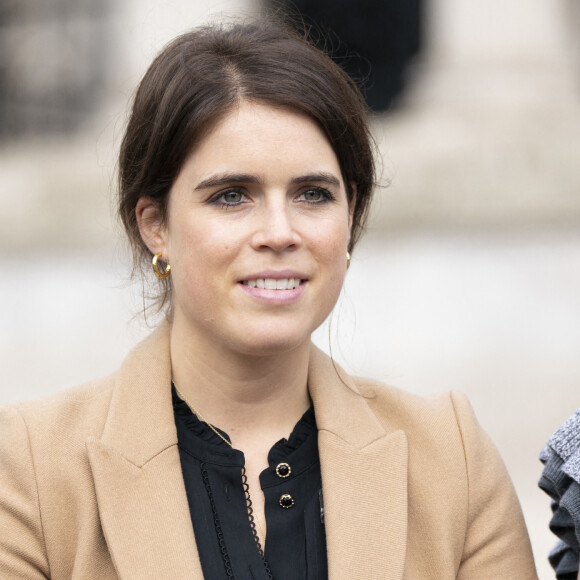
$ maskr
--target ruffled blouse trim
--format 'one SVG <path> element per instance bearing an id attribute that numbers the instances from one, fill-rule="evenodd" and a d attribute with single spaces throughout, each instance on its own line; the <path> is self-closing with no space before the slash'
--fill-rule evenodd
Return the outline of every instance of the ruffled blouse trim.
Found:
<path id="1" fill-rule="evenodd" d="M 312 404 L 295 426 L 288 439 L 281 439 L 273 445 L 268 455 L 269 463 L 277 463 L 285 459 L 302 445 L 317 428 Z M 203 441 L 210 444 L 229 448 L 223 440 L 204 422 L 195 414 L 184 400 L 178 395 L 174 386 L 172 386 L 173 405 L 175 414 L 180 416 L 183 422 L 194 435 Z M 227 440 L 231 441 L 228 434 L 214 425 L 213 427 Z"/>
<path id="2" fill-rule="evenodd" d="M 186 402 L 179 397 L 174 386 L 172 386 L 172 390 L 174 413 L 181 417 L 183 424 L 197 437 L 201 440 L 212 445 L 222 446 L 228 449 L 230 448 L 217 434 L 195 415 Z M 227 440 L 230 441 L 229 436 L 218 428 L 215 429 Z"/>
<path id="3" fill-rule="evenodd" d="M 270 464 L 279 462 L 287 458 L 292 453 L 301 447 L 317 428 L 313 405 L 304 413 L 294 428 L 288 439 L 281 439 L 273 445 L 268 455 L 268 460 Z"/>

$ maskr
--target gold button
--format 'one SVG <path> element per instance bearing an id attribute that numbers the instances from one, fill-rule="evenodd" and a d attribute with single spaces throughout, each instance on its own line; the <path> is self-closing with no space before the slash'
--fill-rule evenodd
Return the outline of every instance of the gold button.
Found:
<path id="1" fill-rule="evenodd" d="M 291 468 L 289 464 L 284 462 L 277 464 L 276 471 L 276 473 L 278 477 L 283 478 L 287 478 L 291 473 Z"/>
<path id="2" fill-rule="evenodd" d="M 283 509 L 288 509 L 293 507 L 295 503 L 293 497 L 289 494 L 284 494 L 280 497 L 279 504 Z"/>

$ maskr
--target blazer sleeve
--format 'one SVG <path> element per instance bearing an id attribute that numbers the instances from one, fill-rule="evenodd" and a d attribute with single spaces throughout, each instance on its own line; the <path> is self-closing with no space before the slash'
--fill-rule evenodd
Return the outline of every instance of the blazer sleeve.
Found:
<path id="1" fill-rule="evenodd" d="M 11 407 L 1 407 L 0 412 L 0 578 L 35 580 L 49 578 L 49 568 L 45 550 L 39 501 L 33 462 L 28 433 L 24 419 L 16 409 Z"/>
<path id="2" fill-rule="evenodd" d="M 491 578 L 517 578 L 523 580 L 538 580 L 530 543 L 522 512 L 514 488 L 501 457 L 489 437 L 478 424 L 471 407 L 465 396 L 454 391 L 451 396 L 464 447 L 468 489 L 468 502 L 467 529 L 462 559 L 457 577 L 458 580 L 487 580 Z"/>

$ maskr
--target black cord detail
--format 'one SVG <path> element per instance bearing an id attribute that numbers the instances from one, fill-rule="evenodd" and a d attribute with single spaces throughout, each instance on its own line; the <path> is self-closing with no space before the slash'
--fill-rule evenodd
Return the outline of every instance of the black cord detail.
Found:
<path id="1" fill-rule="evenodd" d="M 226 573 L 228 579 L 236 580 L 235 579 L 231 565 L 230 558 L 226 547 L 220 522 L 217 514 L 217 510 L 214 499 L 205 462 L 201 463 L 202 478 L 209 498 L 214 519 L 214 523 L 216 534 Z"/>
<path id="2" fill-rule="evenodd" d="M 263 551 L 256 528 L 252 502 L 248 484 L 245 466 L 241 468 L 242 484 L 246 500 L 249 521 L 252 534 L 259 554 L 264 566 L 269 579 L 273 580 L 273 578 Z"/>

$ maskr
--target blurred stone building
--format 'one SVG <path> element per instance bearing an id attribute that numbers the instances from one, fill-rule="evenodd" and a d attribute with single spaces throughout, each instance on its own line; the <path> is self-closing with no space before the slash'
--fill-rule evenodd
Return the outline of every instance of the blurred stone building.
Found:
<path id="1" fill-rule="evenodd" d="M 0 137 L 6 139 L 47 134 L 65 134 L 85 128 L 87 117 L 91 116 L 107 96 L 109 72 L 114 62 L 106 41 L 111 25 L 111 9 L 109 0 L 0 0 Z"/>
<path id="2" fill-rule="evenodd" d="M 420 28 L 423 52 L 404 73 L 406 88 L 395 109 L 374 119 L 375 132 L 383 154 L 382 184 L 390 184 L 378 197 L 373 222 L 378 230 L 405 231 L 428 227 L 459 228 L 573 226 L 580 224 L 580 175 L 576 168 L 580 138 L 579 11 L 576 0 L 492 0 L 467 4 L 458 0 L 432 0 L 421 4 L 422 23 L 415 22 L 415 36 Z M 180 30 L 225 13 L 247 15 L 261 10 L 258 0 L 174 0 L 162 5 L 128 0 L 0 0 L 0 181 L 3 209 L 0 213 L 0 243 L 15 252 L 41 244 L 58 245 L 99 244 L 110 220 L 110 202 L 114 181 L 114 156 L 131 92 L 144 68 L 163 43 Z M 410 43 L 417 49 L 419 35 Z"/>

